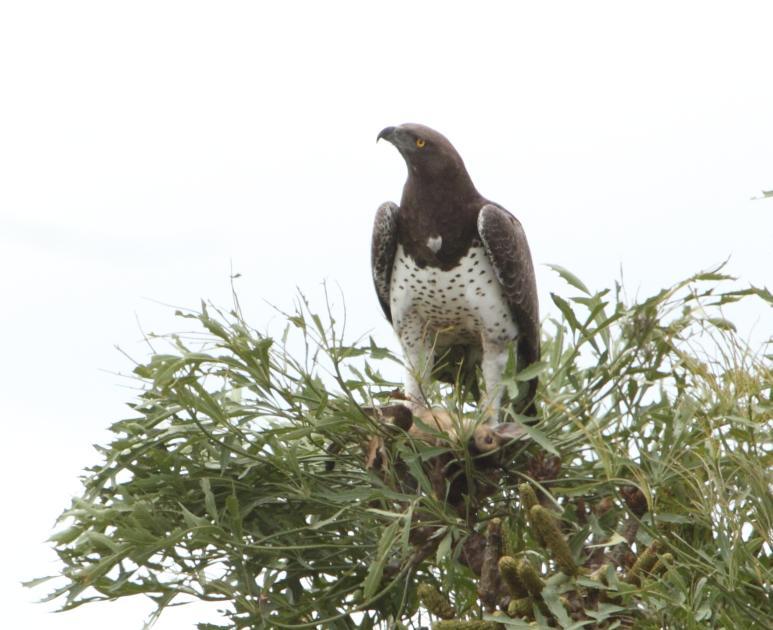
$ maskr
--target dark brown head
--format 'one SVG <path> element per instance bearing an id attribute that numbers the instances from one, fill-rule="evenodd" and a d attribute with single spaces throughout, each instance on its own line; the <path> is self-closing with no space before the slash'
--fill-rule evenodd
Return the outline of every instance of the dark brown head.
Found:
<path id="1" fill-rule="evenodd" d="M 387 127 L 378 134 L 377 141 L 381 139 L 386 140 L 395 146 L 404 158 L 410 174 L 426 177 L 454 177 L 462 173 L 467 174 L 463 161 L 454 147 L 442 134 L 426 126 L 413 123 L 407 123 L 396 127 Z"/>

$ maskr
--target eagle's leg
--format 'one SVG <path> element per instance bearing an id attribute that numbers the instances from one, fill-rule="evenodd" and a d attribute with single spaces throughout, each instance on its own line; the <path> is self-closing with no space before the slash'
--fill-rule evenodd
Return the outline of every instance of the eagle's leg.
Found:
<path id="1" fill-rule="evenodd" d="M 428 405 L 423 386 L 429 382 L 434 360 L 431 338 L 426 329 L 421 325 L 418 317 L 407 316 L 403 321 L 397 331 L 403 350 L 406 371 L 405 378 L 405 393 L 409 400 L 423 407 Z"/>
<path id="2" fill-rule="evenodd" d="M 481 401 L 485 417 L 490 425 L 496 424 L 499 420 L 500 407 L 503 394 L 502 378 L 505 370 L 508 358 L 508 345 L 504 344 L 497 340 L 488 339 L 484 337 L 482 341 L 482 347 L 483 353 L 481 367 L 485 384 L 485 393 Z"/>

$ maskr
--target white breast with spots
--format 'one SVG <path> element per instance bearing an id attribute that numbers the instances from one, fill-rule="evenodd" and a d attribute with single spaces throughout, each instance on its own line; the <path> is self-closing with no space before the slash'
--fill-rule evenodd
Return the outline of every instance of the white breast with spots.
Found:
<path id="1" fill-rule="evenodd" d="M 445 271 L 428 266 L 420 269 L 399 244 L 396 254 L 390 285 L 390 306 L 393 324 L 401 340 L 411 345 L 426 335 L 440 347 L 460 342 L 480 345 L 484 338 L 499 345 L 516 339 L 518 332 L 502 290 L 483 247 L 472 247 L 455 268 Z"/>

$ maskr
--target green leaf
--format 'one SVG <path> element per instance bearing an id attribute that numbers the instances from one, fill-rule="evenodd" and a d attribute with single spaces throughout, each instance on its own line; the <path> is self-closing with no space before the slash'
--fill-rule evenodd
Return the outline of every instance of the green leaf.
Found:
<path id="1" fill-rule="evenodd" d="M 200 517 L 195 515 L 187 509 L 184 505 L 180 505 L 181 512 L 183 517 L 184 521 L 189 528 L 193 529 L 199 527 L 209 526 L 210 522 L 206 518 Z"/>
<path id="2" fill-rule="evenodd" d="M 548 267 L 559 274 L 567 283 L 588 295 L 591 294 L 585 284 L 575 275 L 564 267 L 553 264 L 547 264 Z"/>
<path id="3" fill-rule="evenodd" d="M 600 603 L 595 611 L 586 608 L 585 612 L 588 616 L 600 623 L 606 620 L 613 615 L 626 610 L 624 607 L 608 603 Z"/>
<path id="4" fill-rule="evenodd" d="M 534 630 L 535 626 L 528 622 L 517 619 L 512 619 L 508 617 L 498 615 L 484 614 L 483 619 L 485 621 L 495 622 L 507 628 L 514 628 L 520 630 Z"/>
<path id="5" fill-rule="evenodd" d="M 716 317 L 714 318 L 708 318 L 706 321 L 710 322 L 715 327 L 722 330 L 736 332 L 737 330 L 734 324 L 730 321 L 724 318 Z"/>
<path id="6" fill-rule="evenodd" d="M 684 515 L 677 514 L 673 513 L 666 513 L 662 512 L 655 515 L 655 519 L 657 522 L 668 523 L 678 523 L 683 524 L 690 523 L 691 519 Z"/>
<path id="7" fill-rule="evenodd" d="M 560 600 L 557 591 L 546 586 L 542 592 L 542 599 L 549 610 L 556 619 L 562 628 L 569 628 L 573 623 L 572 619 L 570 618 L 566 609 Z"/>
<path id="8" fill-rule="evenodd" d="M 586 577 L 580 576 L 576 578 L 576 583 L 581 586 L 592 589 L 599 590 L 610 590 L 610 588 L 599 581 L 593 580 Z"/>
<path id="9" fill-rule="evenodd" d="M 609 539 L 601 543 L 595 544 L 590 544 L 586 546 L 590 549 L 598 548 L 614 546 L 627 541 L 619 532 L 613 532 Z"/>
<path id="10" fill-rule="evenodd" d="M 28 581 L 24 581 L 21 583 L 24 587 L 29 588 L 34 588 L 44 583 L 53 579 L 57 579 L 59 576 L 53 575 L 55 576 L 47 576 L 33 579 Z"/>
<path id="11" fill-rule="evenodd" d="M 438 545 L 436 552 L 436 562 L 440 564 L 449 556 L 453 539 L 453 530 L 449 529 L 443 537 Z"/>
<path id="12" fill-rule="evenodd" d="M 383 571 L 398 532 L 399 520 L 395 519 L 383 532 L 379 541 L 376 552 L 376 556 L 372 561 L 363 585 L 363 597 L 367 600 L 373 597 L 380 585 L 383 575 Z"/>
<path id="13" fill-rule="evenodd" d="M 83 533 L 83 528 L 79 526 L 72 526 L 61 531 L 57 532 L 48 538 L 48 541 L 62 545 L 70 543 Z"/>
<path id="14" fill-rule="evenodd" d="M 207 512 L 213 520 L 218 520 L 218 511 L 216 505 L 214 494 L 212 492 L 209 478 L 202 478 L 200 481 L 200 485 L 204 495 L 205 505 Z"/>
<path id="15" fill-rule="evenodd" d="M 321 528 L 326 527 L 336 522 L 340 517 L 340 516 L 349 508 L 345 506 L 326 519 L 311 523 L 309 527 L 312 530 L 317 530 Z"/>
<path id="16" fill-rule="evenodd" d="M 523 427 L 527 435 L 546 451 L 552 454 L 557 455 L 561 454 L 549 438 L 539 429 L 529 424 L 533 419 L 523 415 L 514 414 L 513 416 Z"/>
<path id="17" fill-rule="evenodd" d="M 243 536 L 241 510 L 237 496 L 231 494 L 226 497 L 225 502 L 225 507 L 232 527 L 237 536 Z"/>
<path id="18" fill-rule="evenodd" d="M 572 330 L 579 330 L 581 327 L 569 303 L 558 295 L 551 293 L 551 297 L 553 301 L 562 313 L 566 322 L 567 322 Z"/>
<path id="19" fill-rule="evenodd" d="M 515 379 L 520 382 L 528 381 L 538 376 L 546 371 L 549 365 L 546 361 L 538 361 L 517 372 Z"/>

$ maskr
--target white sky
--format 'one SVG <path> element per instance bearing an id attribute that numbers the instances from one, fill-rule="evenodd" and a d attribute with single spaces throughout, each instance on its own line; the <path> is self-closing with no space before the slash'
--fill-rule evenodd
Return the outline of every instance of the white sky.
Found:
<path id="1" fill-rule="evenodd" d="M 237 286 L 250 323 L 262 329 L 275 317 L 263 300 L 288 308 L 299 285 L 320 305 L 322 280 L 339 283 L 347 300 L 350 332 L 372 331 L 381 342 L 394 344 L 371 287 L 368 253 L 372 218 L 382 200 L 399 200 L 405 170 L 394 148 L 374 140 L 383 126 L 409 121 L 426 123 L 447 135 L 460 151 L 480 192 L 514 212 L 525 226 L 536 263 L 564 264 L 596 289 L 611 285 L 622 265 L 628 288 L 643 295 L 730 257 L 729 270 L 746 282 L 772 285 L 773 200 L 748 201 L 763 188 L 773 188 L 773 4 L 766 2 L 477 2 L 307 3 L 205 2 L 45 2 L 18 0 L 0 4 L 0 322 L 4 353 L 0 374 L 4 437 L 0 451 L 4 488 L 0 590 L 7 627 L 138 629 L 151 607 L 145 600 L 98 606 L 54 616 L 17 582 L 56 571 L 54 556 L 43 543 L 55 518 L 78 489 L 78 474 L 98 459 L 90 444 L 106 441 L 108 424 L 126 415 L 132 394 L 115 374 L 132 368 L 114 345 L 142 358 L 146 351 L 137 322 L 148 332 L 185 328 L 161 302 L 194 308 L 202 297 L 228 307 L 230 266 L 243 275 Z M 768 336 L 773 318 L 760 306 L 739 312 L 742 332 Z M 179 609 L 162 618 L 157 629 L 187 628 L 202 619 L 194 609 Z M 552 311 L 548 291 L 567 291 L 543 265 L 537 268 L 544 316 Z"/>

